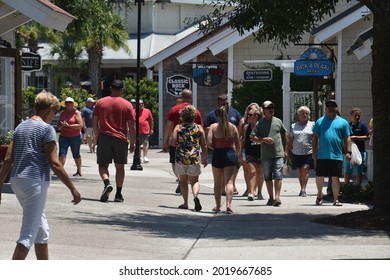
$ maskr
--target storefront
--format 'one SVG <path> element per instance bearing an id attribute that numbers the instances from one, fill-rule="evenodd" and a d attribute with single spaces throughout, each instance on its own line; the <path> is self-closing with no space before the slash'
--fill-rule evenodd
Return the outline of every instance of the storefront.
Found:
<path id="1" fill-rule="evenodd" d="M 20 121 L 19 116 L 21 109 L 21 85 L 20 50 L 13 48 L 15 40 L 14 29 L 32 20 L 34 20 L 44 26 L 55 29 L 59 31 L 64 31 L 69 23 L 73 21 L 75 17 L 53 4 L 47 0 L 0 0 L 0 135 L 6 131 L 13 128 Z"/>

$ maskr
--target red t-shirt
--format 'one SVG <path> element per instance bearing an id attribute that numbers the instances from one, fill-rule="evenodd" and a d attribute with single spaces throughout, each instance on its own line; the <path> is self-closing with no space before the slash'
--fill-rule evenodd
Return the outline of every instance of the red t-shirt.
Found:
<path id="1" fill-rule="evenodd" d="M 151 112 L 149 109 L 145 108 L 144 108 L 140 110 L 139 125 L 139 129 L 138 131 L 140 135 L 146 134 L 150 134 L 150 129 L 152 129 L 154 128 L 150 128 L 149 122 L 153 121 L 153 117 Z"/>
<path id="2" fill-rule="evenodd" d="M 180 110 L 189 105 L 192 105 L 188 103 L 183 102 L 185 103 L 178 104 L 171 108 L 166 117 L 166 119 L 172 122 L 173 122 L 174 126 L 173 127 L 180 123 Z M 195 123 L 196 123 L 202 126 L 203 126 L 202 116 L 201 115 L 197 108 L 196 111 Z"/>
<path id="3" fill-rule="evenodd" d="M 60 115 L 59 121 L 65 121 L 70 125 L 76 124 L 77 123 L 76 118 L 76 109 L 75 109 L 70 112 L 66 110 L 62 111 Z M 77 129 L 69 128 L 64 126 L 64 127 L 61 128 L 60 135 L 64 137 L 70 137 L 79 136 L 81 133 L 81 129 Z"/>
<path id="4" fill-rule="evenodd" d="M 127 142 L 127 121 L 131 120 L 135 120 L 135 115 L 132 104 L 123 98 L 121 97 L 116 97 L 108 96 L 98 100 L 93 113 L 93 116 L 97 116 L 99 119 L 99 133 L 111 136 L 116 137 Z"/>

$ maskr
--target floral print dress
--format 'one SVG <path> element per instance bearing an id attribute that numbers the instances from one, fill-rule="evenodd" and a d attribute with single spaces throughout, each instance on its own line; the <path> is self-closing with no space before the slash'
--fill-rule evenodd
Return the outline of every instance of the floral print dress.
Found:
<path id="1" fill-rule="evenodd" d="M 180 125 L 177 137 L 177 144 L 176 148 L 175 161 L 184 165 L 193 165 L 200 164 L 201 160 L 200 159 L 200 149 L 201 151 L 200 142 L 201 135 L 198 124 L 192 123 L 194 124 L 182 124 Z"/>

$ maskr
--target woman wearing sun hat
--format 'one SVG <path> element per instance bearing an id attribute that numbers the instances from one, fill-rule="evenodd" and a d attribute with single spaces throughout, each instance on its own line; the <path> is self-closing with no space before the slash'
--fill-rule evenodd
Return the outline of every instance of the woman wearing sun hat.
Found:
<path id="1" fill-rule="evenodd" d="M 78 105 L 72 97 L 68 97 L 63 101 L 61 102 L 61 106 L 66 108 L 61 112 L 57 125 L 60 130 L 59 143 L 59 159 L 63 166 L 65 165 L 66 157 L 69 146 L 70 148 L 77 167 L 77 172 L 72 176 L 81 176 L 81 163 L 80 148 L 82 141 L 82 137 L 81 130 L 83 123 L 80 111 L 76 109 Z"/>

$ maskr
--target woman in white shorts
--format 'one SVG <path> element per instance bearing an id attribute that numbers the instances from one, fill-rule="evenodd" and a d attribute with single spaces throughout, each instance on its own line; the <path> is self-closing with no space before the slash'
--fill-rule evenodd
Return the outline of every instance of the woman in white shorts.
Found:
<path id="1" fill-rule="evenodd" d="M 36 114 L 16 127 L 13 139 L 8 149 L 3 167 L 0 173 L 0 192 L 7 174 L 11 169 L 11 187 L 22 207 L 23 211 L 23 216 L 22 225 L 19 238 L 13 255 L 13 259 L 25 259 L 32 245 L 34 245 L 37 259 L 42 260 L 49 259 L 48 250 L 49 228 L 44 211 L 48 188 L 50 184 L 51 175 L 50 167 L 58 177 L 69 189 L 73 197 L 72 203 L 76 204 L 80 202 L 81 198 L 79 193 L 72 183 L 59 160 L 57 155 L 56 134 L 54 128 L 49 124 L 60 107 L 58 99 L 51 93 L 44 91 L 37 95 L 35 102 L 35 106 Z"/>
<path id="2" fill-rule="evenodd" d="M 175 171 L 179 178 L 179 184 L 184 203 L 177 208 L 184 209 L 188 209 L 188 183 L 190 183 L 192 187 L 192 192 L 194 197 L 195 211 L 201 211 L 202 207 L 198 197 L 200 186 L 199 180 L 201 159 L 201 150 L 202 152 L 204 168 L 208 163 L 206 141 L 205 133 L 201 125 L 194 123 L 196 115 L 196 110 L 194 106 L 188 105 L 181 110 L 180 115 L 181 123 L 176 126 L 172 134 L 170 145 L 176 147 L 175 156 Z"/>

